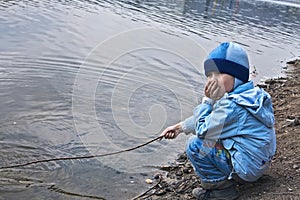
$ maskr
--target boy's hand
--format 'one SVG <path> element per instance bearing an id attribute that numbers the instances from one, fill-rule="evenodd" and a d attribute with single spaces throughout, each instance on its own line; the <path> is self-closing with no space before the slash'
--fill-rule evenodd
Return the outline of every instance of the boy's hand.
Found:
<path id="1" fill-rule="evenodd" d="M 161 134 L 160 136 L 165 138 L 166 139 L 173 139 L 177 137 L 182 131 L 182 128 L 180 124 L 178 122 L 178 124 L 171 126 L 167 127 Z"/>
<path id="2" fill-rule="evenodd" d="M 207 82 L 207 83 L 205 87 L 205 92 L 204 90 L 205 96 L 208 96 L 206 97 L 210 98 L 214 100 L 217 100 L 221 98 L 225 93 L 225 90 L 224 92 L 220 86 L 219 86 L 217 81 L 215 80 L 211 81 Z"/>

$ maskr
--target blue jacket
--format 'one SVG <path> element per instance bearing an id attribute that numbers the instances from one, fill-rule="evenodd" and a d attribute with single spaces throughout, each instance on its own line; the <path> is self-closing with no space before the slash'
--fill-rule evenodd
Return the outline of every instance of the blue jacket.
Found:
<path id="1" fill-rule="evenodd" d="M 225 149 L 227 149 L 231 156 L 231 160 L 234 172 L 241 178 L 246 181 L 254 181 L 261 177 L 265 171 L 269 166 L 271 160 L 275 153 L 276 147 L 276 137 L 274 127 L 274 116 L 271 99 L 270 95 L 262 89 L 254 86 L 252 81 L 251 81 L 237 87 L 230 93 L 226 94 L 212 106 L 210 103 L 203 103 L 197 106 L 194 110 L 193 115 L 181 123 L 184 133 L 193 132 L 200 138 L 213 139 L 220 139 Z"/>

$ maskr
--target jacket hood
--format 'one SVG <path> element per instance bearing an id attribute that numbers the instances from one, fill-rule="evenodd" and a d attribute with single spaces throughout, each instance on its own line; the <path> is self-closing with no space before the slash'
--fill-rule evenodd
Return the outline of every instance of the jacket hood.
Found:
<path id="1" fill-rule="evenodd" d="M 270 128 L 273 127 L 275 122 L 271 99 L 270 95 L 261 88 L 257 87 L 254 87 L 253 82 L 251 81 L 239 86 L 235 89 L 235 90 L 228 94 L 228 98 L 232 99 L 235 103 L 241 106 L 242 106 L 256 118 L 268 127 Z"/>

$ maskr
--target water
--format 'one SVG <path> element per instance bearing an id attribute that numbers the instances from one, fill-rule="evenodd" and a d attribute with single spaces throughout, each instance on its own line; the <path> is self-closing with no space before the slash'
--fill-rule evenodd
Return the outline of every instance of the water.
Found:
<path id="1" fill-rule="evenodd" d="M 300 5 L 298 1 L 195 1 L 96 1 L 61 1 L 53 0 L 31 1 L 12 1 L 0 1 L 0 108 L 1 114 L 0 125 L 0 166 L 27 162 L 32 160 L 106 153 L 132 147 L 145 142 L 156 136 L 167 126 L 181 120 L 190 115 L 192 109 L 202 97 L 201 89 L 205 80 L 201 65 L 207 53 L 221 41 L 236 41 L 243 45 L 249 54 L 252 69 L 258 72 L 252 79 L 256 82 L 267 77 L 280 76 L 284 61 L 299 54 Z M 165 164 L 173 160 L 176 154 L 183 151 L 187 136 L 183 135 L 175 141 L 166 141 L 156 142 L 144 148 L 123 154 L 99 159 L 48 162 L 7 170 L 1 170 L 0 179 L 0 199 L 77 199 L 97 197 L 109 199 L 129 199 L 149 188 L 143 180 L 152 177 L 156 165 Z"/>

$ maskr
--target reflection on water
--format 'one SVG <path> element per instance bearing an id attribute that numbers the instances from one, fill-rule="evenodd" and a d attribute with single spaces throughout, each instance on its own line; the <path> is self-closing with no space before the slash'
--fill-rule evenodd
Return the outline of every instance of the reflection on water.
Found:
<path id="1" fill-rule="evenodd" d="M 105 153 L 138 145 L 156 136 L 166 126 L 179 121 L 188 116 L 201 97 L 204 79 L 201 64 L 207 53 L 221 41 L 230 40 L 236 41 L 243 45 L 249 53 L 252 71 L 256 70 L 256 77 L 252 77 L 256 82 L 265 77 L 279 75 L 281 71 L 280 65 L 282 60 L 292 57 L 299 52 L 300 5 L 298 1 L 192 0 L 156 1 L 152 0 L 110 1 L 99 0 L 89 1 L 48 0 L 32 1 L 0 0 L 0 109 L 1 113 L 0 126 L 0 167 L 34 160 L 58 157 L 87 155 L 95 153 Z M 16 169 L 0 169 L 0 183 L 1 199 L 67 199 L 82 199 L 84 195 L 109 199 L 127 199 L 145 191 L 148 186 L 144 183 L 144 179 L 152 177 L 151 166 L 171 161 L 177 153 L 183 151 L 186 138 L 184 135 L 176 141 L 162 141 L 130 153 L 98 160 L 97 159 L 49 162 Z"/>

